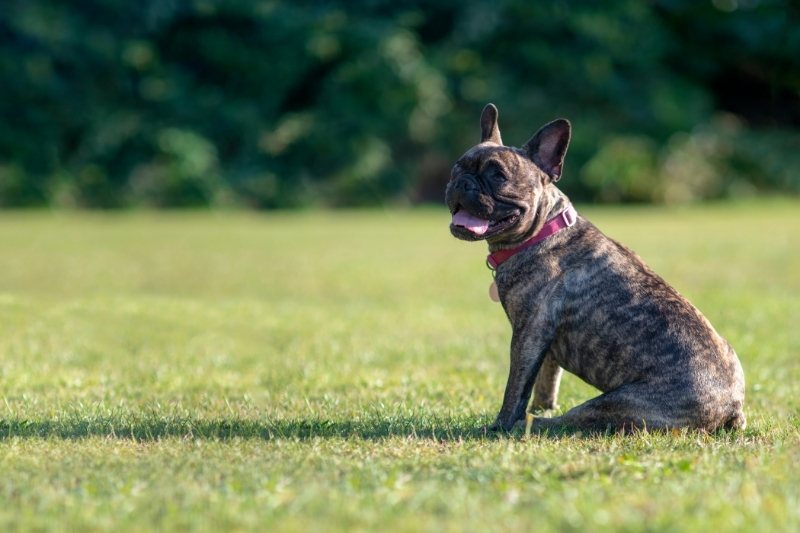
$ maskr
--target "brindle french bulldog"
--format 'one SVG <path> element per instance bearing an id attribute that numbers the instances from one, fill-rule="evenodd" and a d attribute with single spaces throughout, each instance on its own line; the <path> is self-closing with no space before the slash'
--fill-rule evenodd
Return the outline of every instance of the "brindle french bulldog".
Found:
<path id="1" fill-rule="evenodd" d="M 453 216 L 450 231 L 457 238 L 469 241 L 486 240 L 496 269 L 496 283 L 500 299 L 512 326 L 510 370 L 503 403 L 492 429 L 508 430 L 522 421 L 533 389 L 533 408 L 554 408 L 563 368 L 602 391 L 600 395 L 555 418 L 535 417 L 533 429 L 564 428 L 593 431 L 669 428 L 696 428 L 710 431 L 720 428 L 744 428 L 744 375 L 735 351 L 696 308 L 654 272 L 632 251 L 606 236 L 584 217 L 575 214 L 566 196 L 556 187 L 571 134 L 570 122 L 561 118 L 544 126 L 521 148 L 503 146 L 498 126 L 496 106 L 488 104 L 481 115 L 481 143 L 470 149 L 455 163 L 446 192 L 446 202 Z"/>

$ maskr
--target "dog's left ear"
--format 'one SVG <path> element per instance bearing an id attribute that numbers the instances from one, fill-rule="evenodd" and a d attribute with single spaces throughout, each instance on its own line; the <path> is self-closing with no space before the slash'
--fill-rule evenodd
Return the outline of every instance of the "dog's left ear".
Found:
<path id="1" fill-rule="evenodd" d="M 571 123 L 565 119 L 557 119 L 542 127 L 522 148 L 539 168 L 545 172 L 553 182 L 560 180 L 565 155 L 571 138 Z"/>
<path id="2" fill-rule="evenodd" d="M 498 124 L 498 111 L 495 105 L 489 102 L 484 108 L 480 118 L 481 132 L 481 143 L 486 142 L 492 142 L 502 146 L 502 141 Z"/>

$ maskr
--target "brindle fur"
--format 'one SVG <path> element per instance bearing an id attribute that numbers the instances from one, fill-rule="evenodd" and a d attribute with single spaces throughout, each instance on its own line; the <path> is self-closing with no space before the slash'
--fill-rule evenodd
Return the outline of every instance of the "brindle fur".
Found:
<path id="1" fill-rule="evenodd" d="M 744 428 L 744 375 L 734 349 L 690 302 L 650 269 L 635 253 L 607 236 L 580 215 L 575 224 L 518 253 L 497 268 L 496 280 L 502 305 L 512 325 L 511 365 L 503 403 L 493 428 L 508 430 L 523 421 L 532 390 L 534 394 L 533 409 L 555 407 L 562 367 L 602 391 L 601 395 L 554 418 L 535 417 L 534 428 L 543 429 L 563 427 L 592 431 L 668 428 L 694 428 L 711 431 L 720 428 Z M 507 220 L 486 233 L 490 251 L 512 247 L 528 239 L 569 204 L 567 198 L 556 188 L 570 136 L 570 124 L 562 118 L 545 126 L 521 148 L 502 146 L 495 107 L 489 103 L 481 117 L 482 142 L 465 153 L 454 166 L 445 197 L 451 212 L 461 209 L 490 221 Z M 464 228 L 451 226 L 451 232 L 461 240 L 481 239 Z"/>

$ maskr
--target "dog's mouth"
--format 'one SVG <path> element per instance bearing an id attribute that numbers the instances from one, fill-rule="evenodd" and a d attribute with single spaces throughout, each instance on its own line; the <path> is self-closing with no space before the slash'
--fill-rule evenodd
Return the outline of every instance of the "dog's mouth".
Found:
<path id="1" fill-rule="evenodd" d="M 453 214 L 451 225 L 451 230 L 456 236 L 465 237 L 473 240 L 484 239 L 508 229 L 516 223 L 519 217 L 519 212 L 515 210 L 506 216 L 495 220 L 484 219 L 476 216 L 466 211 L 463 207 L 459 206 Z"/>

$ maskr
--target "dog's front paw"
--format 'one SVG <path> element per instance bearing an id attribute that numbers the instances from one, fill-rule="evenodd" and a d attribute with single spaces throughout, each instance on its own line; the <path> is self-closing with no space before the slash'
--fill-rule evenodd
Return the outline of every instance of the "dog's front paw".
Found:
<path id="1" fill-rule="evenodd" d="M 525 423 L 525 417 L 513 417 L 505 418 L 498 416 L 494 423 L 489 426 L 489 431 L 496 432 L 509 432 L 518 427 L 524 427 Z"/>
<path id="2" fill-rule="evenodd" d="M 495 421 L 490 425 L 488 427 L 488 431 L 494 433 L 504 431 L 503 427 L 499 421 Z"/>

